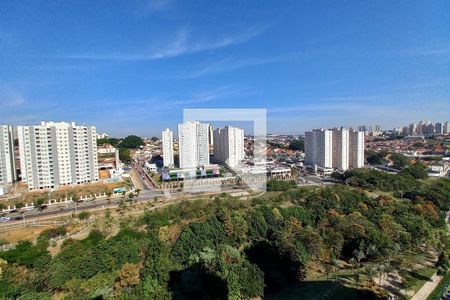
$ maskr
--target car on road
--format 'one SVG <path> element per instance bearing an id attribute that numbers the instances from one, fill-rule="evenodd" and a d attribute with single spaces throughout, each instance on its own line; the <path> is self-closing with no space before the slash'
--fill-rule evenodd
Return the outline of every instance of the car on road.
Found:
<path id="1" fill-rule="evenodd" d="M 0 220 L 0 222 L 8 222 L 12 219 L 9 217 L 1 217 Z"/>
<path id="2" fill-rule="evenodd" d="M 10 213 L 17 213 L 18 211 L 18 209 L 13 209 L 8 212 Z"/>
<path id="3" fill-rule="evenodd" d="M 49 207 L 47 206 L 49 205 L 43 204 L 39 207 L 39 211 L 41 211 L 47 208 Z"/>
<path id="4" fill-rule="evenodd" d="M 13 219 L 16 220 L 22 220 L 25 218 L 22 216 L 17 216 Z"/>

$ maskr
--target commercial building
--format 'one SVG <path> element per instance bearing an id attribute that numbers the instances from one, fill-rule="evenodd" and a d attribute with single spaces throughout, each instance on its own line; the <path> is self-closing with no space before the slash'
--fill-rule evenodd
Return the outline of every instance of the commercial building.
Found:
<path id="1" fill-rule="evenodd" d="M 43 122 L 39 125 L 31 126 L 18 126 L 19 151 L 20 155 L 22 177 L 22 181 L 28 184 L 30 190 L 36 189 L 55 188 L 65 185 L 78 184 L 97 181 L 99 177 L 98 172 L 98 161 L 96 140 L 97 136 L 95 127 L 89 126 L 79 126 L 74 123 L 58 122 Z"/>
<path id="2" fill-rule="evenodd" d="M 305 165 L 316 166 L 323 168 L 331 168 L 343 170 L 346 170 L 350 168 L 358 168 L 364 166 L 364 132 L 350 129 L 340 128 L 336 128 L 331 130 L 315 129 L 305 133 Z"/>
<path id="3" fill-rule="evenodd" d="M 17 174 L 15 165 L 14 142 L 14 135 L 12 126 L 4 125 L 0 125 L 0 185 L 4 185 L 9 184 L 17 180 Z"/>
<path id="4" fill-rule="evenodd" d="M 170 168 L 174 167 L 174 154 L 173 137 L 173 133 L 171 130 L 167 128 L 162 133 L 162 143 L 163 159 L 163 163 L 164 167 L 166 167 Z"/>
<path id="5" fill-rule="evenodd" d="M 204 124 L 197 122 L 186 122 L 178 125 L 179 160 L 179 167 L 183 169 L 202 167 L 209 165 L 209 124 Z"/>
<path id="6" fill-rule="evenodd" d="M 218 162 L 227 165 L 232 168 L 237 167 L 240 163 L 245 157 L 244 130 L 236 127 L 227 126 L 224 128 L 218 128 L 214 130 L 214 159 Z"/>

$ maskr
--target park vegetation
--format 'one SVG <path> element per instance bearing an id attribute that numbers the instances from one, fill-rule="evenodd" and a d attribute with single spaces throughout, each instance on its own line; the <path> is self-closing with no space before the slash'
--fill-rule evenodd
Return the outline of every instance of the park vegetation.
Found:
<path id="1" fill-rule="evenodd" d="M 409 174 L 393 175 L 373 170 L 360 169 L 345 172 L 340 179 L 343 183 L 328 187 L 299 188 L 290 183 L 269 182 L 269 187 L 275 191 L 265 197 L 242 200 L 223 194 L 211 200 L 186 201 L 157 210 L 148 211 L 137 222 L 125 222 L 117 235 L 109 237 L 103 232 L 94 229 L 85 240 L 66 240 L 57 254 L 52 258 L 47 250 L 50 237 L 61 233 L 50 231 L 41 235 L 35 245 L 27 241 L 22 242 L 14 249 L 0 253 L 0 299 L 48 299 L 55 295 L 67 299 L 252 299 L 276 292 L 302 282 L 320 271 L 328 277 L 337 271 L 343 261 L 355 268 L 355 277 L 360 278 L 356 270 L 363 269 L 365 265 L 382 262 L 383 269 L 366 268 L 367 282 L 358 283 L 358 292 L 363 299 L 377 299 L 375 295 L 368 292 L 373 286 L 373 278 L 377 272 L 383 273 L 396 268 L 409 268 L 396 260 L 403 252 L 434 250 L 440 254 L 439 263 L 443 273 L 448 267 L 448 241 L 445 222 L 445 213 L 450 207 L 450 181 L 442 180 L 424 183 Z M 403 197 L 395 196 L 401 192 Z"/>

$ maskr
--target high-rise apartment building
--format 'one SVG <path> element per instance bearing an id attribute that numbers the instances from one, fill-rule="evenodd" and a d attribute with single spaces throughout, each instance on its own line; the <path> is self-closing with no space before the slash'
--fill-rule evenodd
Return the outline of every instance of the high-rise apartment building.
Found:
<path id="1" fill-rule="evenodd" d="M 30 190 L 34 189 L 55 188 L 63 185 L 76 184 L 98 181 L 98 163 L 96 137 L 96 128 L 89 126 L 79 126 L 74 123 L 58 122 L 43 122 L 39 125 L 31 126 L 18 126 L 19 151 L 21 164 L 22 180 L 27 183 Z"/>
<path id="2" fill-rule="evenodd" d="M 17 174 L 15 165 L 14 144 L 14 135 L 12 126 L 4 125 L 0 125 L 0 185 L 8 184 L 13 182 L 17 180 Z"/>
<path id="3" fill-rule="evenodd" d="M 365 133 L 360 131 L 353 130 L 349 130 L 349 167 L 356 168 L 360 168 L 364 167 L 365 157 L 364 158 L 365 148 Z"/>
<path id="4" fill-rule="evenodd" d="M 162 132 L 162 143 L 163 159 L 163 163 L 164 167 L 166 167 L 170 168 L 174 167 L 174 155 L 173 136 L 173 132 L 168 128 Z"/>
<path id="5" fill-rule="evenodd" d="M 244 130 L 236 127 L 227 126 L 224 128 L 219 128 L 214 130 L 214 159 L 218 162 L 225 164 L 233 168 L 239 165 L 239 163 L 243 160 L 245 156 L 244 135 Z"/>
<path id="6" fill-rule="evenodd" d="M 446 134 L 450 134 L 450 121 L 446 121 L 443 126 L 443 133 Z"/>
<path id="7" fill-rule="evenodd" d="M 411 123 L 408 127 L 408 134 L 411 135 L 416 135 L 418 133 L 417 130 L 417 125 L 415 123 Z"/>
<path id="8" fill-rule="evenodd" d="M 336 128 L 332 130 L 332 167 L 343 170 L 347 170 L 349 167 L 349 130 L 344 128 Z"/>
<path id="9" fill-rule="evenodd" d="M 209 124 L 204 124 L 197 122 L 186 122 L 178 125 L 179 160 L 179 165 L 181 169 L 201 167 L 209 164 Z"/>
<path id="10" fill-rule="evenodd" d="M 342 170 L 346 170 L 349 168 L 358 168 L 364 166 L 364 132 L 350 129 L 340 128 L 331 130 L 315 129 L 305 133 L 305 165 L 315 165 L 326 168 L 334 168 Z"/>
<path id="11" fill-rule="evenodd" d="M 444 124 L 443 124 L 439 122 L 437 122 L 436 124 L 435 122 L 434 129 L 434 133 L 439 134 L 443 134 L 444 132 Z"/>
<path id="12" fill-rule="evenodd" d="M 305 133 L 305 165 L 316 165 L 327 168 L 332 168 L 332 142 L 332 130 L 317 129 Z"/>

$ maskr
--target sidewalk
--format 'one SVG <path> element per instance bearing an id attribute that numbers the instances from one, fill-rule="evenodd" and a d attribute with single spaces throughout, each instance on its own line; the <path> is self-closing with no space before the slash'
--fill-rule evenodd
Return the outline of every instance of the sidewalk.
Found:
<path id="1" fill-rule="evenodd" d="M 412 300 L 423 300 L 427 298 L 433 291 L 437 286 L 442 279 L 442 276 L 438 276 L 436 272 L 430 279 L 430 281 L 426 282 L 420 289 L 411 299 Z"/>

